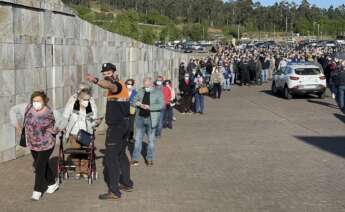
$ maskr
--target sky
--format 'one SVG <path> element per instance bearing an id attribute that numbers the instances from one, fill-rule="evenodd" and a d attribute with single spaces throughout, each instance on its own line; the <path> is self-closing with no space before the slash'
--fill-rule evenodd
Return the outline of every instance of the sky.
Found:
<path id="1" fill-rule="evenodd" d="M 345 0 L 308 0 L 308 1 L 311 5 L 315 4 L 316 6 L 324 8 L 328 8 L 332 5 L 336 7 L 341 5 L 344 4 L 345 4 Z M 253 0 L 253 2 L 259 2 L 263 5 L 271 5 L 278 1 L 276 0 Z M 293 0 L 298 4 L 300 4 L 301 0 Z"/>

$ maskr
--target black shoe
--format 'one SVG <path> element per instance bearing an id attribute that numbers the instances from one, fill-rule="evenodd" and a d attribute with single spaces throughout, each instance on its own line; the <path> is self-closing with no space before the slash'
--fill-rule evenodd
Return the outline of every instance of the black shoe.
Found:
<path id="1" fill-rule="evenodd" d="M 121 190 L 127 192 L 131 192 L 135 189 L 133 187 L 129 187 L 124 185 L 120 185 L 119 188 Z"/>
<path id="2" fill-rule="evenodd" d="M 120 197 L 116 195 L 111 192 L 107 193 L 99 195 L 99 199 L 102 200 L 119 200 L 120 198 Z"/>

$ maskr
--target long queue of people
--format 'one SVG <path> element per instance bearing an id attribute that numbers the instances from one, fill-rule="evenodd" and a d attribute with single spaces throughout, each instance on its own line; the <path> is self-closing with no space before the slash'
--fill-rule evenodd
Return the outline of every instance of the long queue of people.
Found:
<path id="1" fill-rule="evenodd" d="M 113 200 L 121 198 L 121 191 L 133 191 L 134 185 L 130 175 L 130 165 L 137 166 L 141 158 L 143 141 L 145 136 L 147 137 L 147 151 L 144 158 L 147 166 L 153 166 L 155 159 L 155 143 L 157 138 L 161 137 L 163 129 L 173 129 L 173 108 L 176 103 L 176 94 L 171 81 L 160 76 L 155 79 L 148 77 L 144 78 L 142 87 L 135 89 L 135 80 L 131 79 L 124 81 L 120 80 L 117 74 L 116 66 L 110 63 L 106 63 L 102 67 L 101 73 L 104 79 L 100 79 L 91 75 L 87 74 L 85 80 L 108 91 L 105 121 L 107 125 L 106 142 L 106 147 L 104 159 L 104 179 L 108 187 L 108 193 L 99 195 L 99 199 L 106 200 Z M 35 176 L 34 190 L 32 194 L 31 200 L 40 200 L 43 194 L 53 194 L 59 187 L 59 182 L 49 161 L 56 145 L 57 134 L 63 133 L 64 148 L 80 149 L 84 146 L 79 133 L 84 131 L 84 135 L 94 135 L 96 127 L 100 125 L 103 119 L 98 113 L 98 109 L 92 94 L 91 84 L 82 82 L 78 87 L 77 92 L 70 97 L 65 106 L 63 113 L 52 109 L 48 105 L 49 99 L 45 91 L 37 91 L 33 92 L 28 103 L 24 103 L 11 108 L 10 113 L 11 123 L 21 137 L 20 145 L 30 149 L 34 160 L 33 164 Z M 88 178 L 88 169 L 90 161 L 85 154 L 76 153 L 69 156 L 68 160 L 73 166 L 75 179 Z M 129 160 L 126 153 L 130 142 L 134 143 L 134 148 L 131 152 L 131 160 Z M 23 122 L 18 121 L 20 116 Z"/>
<path id="2" fill-rule="evenodd" d="M 179 88 L 181 95 L 181 112 L 192 112 L 203 113 L 204 104 L 203 101 L 204 95 L 200 95 L 199 89 L 206 85 L 210 96 L 216 98 L 220 98 L 222 91 L 230 91 L 235 84 L 242 86 L 254 86 L 252 85 L 260 86 L 272 79 L 275 71 L 282 69 L 292 62 L 298 63 L 303 62 L 313 63 L 320 67 L 324 72 L 327 81 L 327 85 L 331 91 L 333 99 L 335 99 L 341 110 L 345 110 L 345 77 L 343 73 L 345 65 L 345 58 L 338 57 L 337 53 L 341 52 L 345 55 L 345 47 L 305 47 L 295 46 L 291 47 L 283 46 L 277 46 L 273 48 L 258 48 L 252 47 L 244 49 L 229 45 L 219 45 L 213 49 L 216 54 L 203 58 L 194 58 L 189 61 L 187 65 L 181 63 L 179 69 Z"/>
<path id="3" fill-rule="evenodd" d="M 328 84 L 341 109 L 345 110 L 345 61 L 331 57 L 331 50 L 326 48 L 322 49 L 317 48 L 300 50 L 279 48 L 271 49 L 243 49 L 225 45 L 218 47 L 216 54 L 208 57 L 191 59 L 187 64 L 180 63 L 178 85 L 173 85 L 172 81 L 161 76 L 155 78 L 145 77 L 143 81 L 143 86 L 137 89 L 134 79 L 120 80 L 117 74 L 116 66 L 110 63 L 103 64 L 101 71 L 103 79 L 87 74 L 84 80 L 108 91 L 105 121 L 108 127 L 106 135 L 104 165 L 104 179 L 108 187 L 108 192 L 99 195 L 99 199 L 106 200 L 120 199 L 123 191 L 132 191 L 134 187 L 130 174 L 130 166 L 139 166 L 144 138 L 147 137 L 147 151 L 144 160 L 148 167 L 153 166 L 156 159 L 155 148 L 156 139 L 162 137 L 164 129 L 173 129 L 174 113 L 174 107 L 184 114 L 204 114 L 205 110 L 204 98 L 207 95 L 219 100 L 223 92 L 228 92 L 232 90 L 235 84 L 242 86 L 262 85 L 270 80 L 274 71 L 287 65 L 289 61 L 307 61 L 314 62 L 324 69 Z M 80 148 L 82 145 L 77 134 L 82 130 L 93 135 L 96 127 L 100 125 L 102 120 L 99 116 L 97 107 L 93 97 L 90 84 L 82 83 L 75 94 L 70 97 L 61 116 L 48 106 L 49 99 L 45 92 L 35 91 L 31 96 L 29 103 L 16 106 L 11 109 L 10 114 L 11 122 L 20 136 L 25 139 L 25 144 L 31 151 L 34 160 L 35 176 L 35 184 L 32 199 L 39 200 L 44 193 L 52 194 L 60 187 L 49 161 L 55 146 L 57 133 L 64 132 L 64 141 L 70 148 Z M 70 159 L 75 167 L 75 179 L 86 178 L 88 162 L 84 155 L 74 154 Z M 130 141 L 135 145 L 131 153 L 131 160 L 126 156 L 127 148 Z M 18 114 L 23 117 L 23 125 L 17 120 Z"/>

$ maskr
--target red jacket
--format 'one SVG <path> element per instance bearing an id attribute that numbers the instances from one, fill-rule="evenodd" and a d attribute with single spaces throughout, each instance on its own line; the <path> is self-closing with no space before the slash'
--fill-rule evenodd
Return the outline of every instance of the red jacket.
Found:
<path id="1" fill-rule="evenodd" d="M 169 87 L 165 86 L 164 86 L 162 90 L 164 98 L 164 104 L 166 105 L 170 104 L 172 96 L 171 91 L 171 89 Z"/>

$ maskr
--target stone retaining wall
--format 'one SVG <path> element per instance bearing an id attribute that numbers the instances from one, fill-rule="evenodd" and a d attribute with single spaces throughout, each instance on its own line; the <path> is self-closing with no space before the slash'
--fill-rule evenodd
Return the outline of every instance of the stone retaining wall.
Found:
<path id="1" fill-rule="evenodd" d="M 56 109 L 62 109 L 66 101 L 74 91 L 86 72 L 99 75 L 101 64 L 107 62 L 113 62 L 118 68 L 121 79 L 134 78 L 140 85 L 144 76 L 155 76 L 160 74 L 172 79 L 176 84 L 177 69 L 180 62 L 188 59 L 187 55 L 150 46 L 120 35 L 108 32 L 77 17 L 72 10 L 67 7 L 59 0 L 0 0 L 0 106 L 0 162 L 16 158 L 21 150 L 16 144 L 15 132 L 9 121 L 9 111 L 12 106 L 28 101 L 30 94 L 35 90 L 46 90 L 51 100 L 50 105 Z M 100 111 L 104 113 L 104 91 L 95 87 L 94 92 Z"/>

